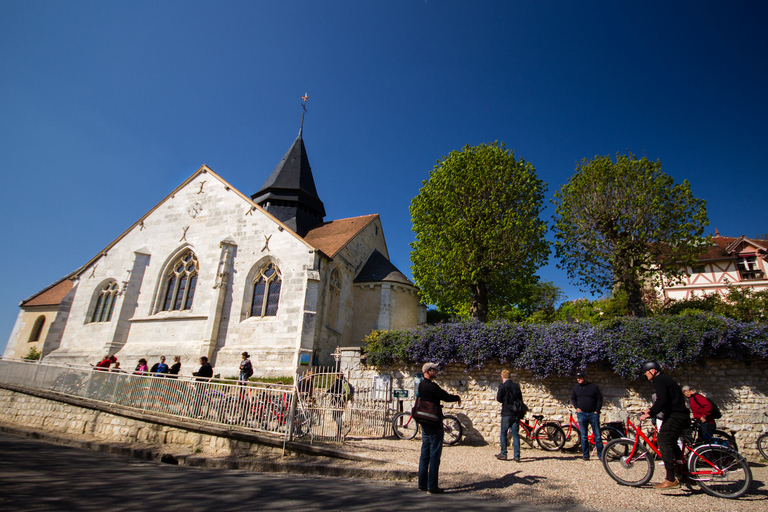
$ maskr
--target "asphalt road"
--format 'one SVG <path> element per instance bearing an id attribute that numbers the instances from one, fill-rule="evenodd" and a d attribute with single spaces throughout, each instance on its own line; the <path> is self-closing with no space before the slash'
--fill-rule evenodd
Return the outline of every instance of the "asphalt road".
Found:
<path id="1" fill-rule="evenodd" d="M 0 433 L 0 510 L 17 511 L 55 511 L 125 510 L 182 511 L 323 510 L 346 511 L 378 510 L 483 511 L 498 510 L 526 512 L 540 509 L 524 503 L 483 499 L 469 492 L 450 492 L 440 495 L 430 495 L 417 491 L 414 484 L 392 484 L 368 481 L 276 474 L 247 473 L 242 471 L 202 469 L 169 465 L 61 446 Z"/>

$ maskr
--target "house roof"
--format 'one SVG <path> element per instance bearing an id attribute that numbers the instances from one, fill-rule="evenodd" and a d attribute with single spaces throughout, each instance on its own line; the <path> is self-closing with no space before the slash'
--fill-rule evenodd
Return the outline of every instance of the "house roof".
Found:
<path id="1" fill-rule="evenodd" d="M 379 217 L 377 213 L 363 216 L 336 220 L 335 221 L 325 222 L 311 229 L 304 237 L 305 242 L 332 258 L 355 236 L 367 226 Z"/>
<path id="2" fill-rule="evenodd" d="M 378 250 L 374 250 L 370 257 L 354 280 L 356 283 L 375 282 L 394 282 L 413 286 L 413 283 L 403 274 L 382 254 Z"/>
<path id="3" fill-rule="evenodd" d="M 21 302 L 20 307 L 47 306 L 52 306 L 59 305 L 65 296 L 71 291 L 74 286 L 74 282 L 70 278 L 74 273 L 68 275 L 32 296 Z"/>
<path id="4" fill-rule="evenodd" d="M 768 253 L 768 241 L 764 240 L 760 240 L 748 239 L 743 235 L 739 237 L 725 237 L 720 235 L 712 237 L 713 244 L 708 248 L 706 253 L 699 255 L 699 260 L 729 259 L 734 257 L 734 253 L 743 242 L 753 246 L 758 253 Z"/>

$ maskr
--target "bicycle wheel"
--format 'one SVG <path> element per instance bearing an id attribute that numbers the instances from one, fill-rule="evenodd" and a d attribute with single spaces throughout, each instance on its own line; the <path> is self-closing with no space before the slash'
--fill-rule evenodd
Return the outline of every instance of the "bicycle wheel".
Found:
<path id="1" fill-rule="evenodd" d="M 734 499 L 742 496 L 750 490 L 752 482 L 752 474 L 747 462 L 739 453 L 721 445 L 712 444 L 698 447 L 689 460 L 689 470 L 692 477 L 706 493 L 716 497 Z"/>
<path id="2" fill-rule="evenodd" d="M 541 448 L 546 451 L 557 451 L 561 449 L 565 442 L 565 435 L 560 425 L 553 423 L 546 423 L 539 428 L 533 435 Z"/>
<path id="3" fill-rule="evenodd" d="M 415 437 L 419 429 L 418 423 L 411 417 L 411 413 L 407 412 L 402 412 L 395 415 L 392 420 L 392 425 L 394 433 L 397 438 L 409 440 Z"/>
<path id="4" fill-rule="evenodd" d="M 609 442 L 603 449 L 602 463 L 607 473 L 617 482 L 622 485 L 633 486 L 641 486 L 647 483 L 653 477 L 654 464 L 647 449 L 638 443 L 635 447 L 635 441 L 627 439 L 616 439 Z"/>
<path id="5" fill-rule="evenodd" d="M 764 433 L 758 437 L 757 442 L 757 447 L 761 455 L 766 459 L 768 459 L 768 433 Z"/>
<path id="6" fill-rule="evenodd" d="M 445 415 L 443 420 L 444 436 L 444 444 L 451 446 L 457 444 L 461 441 L 463 434 L 463 427 L 459 420 L 455 416 Z"/>
<path id="7" fill-rule="evenodd" d="M 578 427 L 572 425 L 568 425 L 562 428 L 565 436 L 565 440 L 564 445 L 562 449 L 564 451 L 576 451 L 581 449 L 581 440 L 580 431 Z"/>

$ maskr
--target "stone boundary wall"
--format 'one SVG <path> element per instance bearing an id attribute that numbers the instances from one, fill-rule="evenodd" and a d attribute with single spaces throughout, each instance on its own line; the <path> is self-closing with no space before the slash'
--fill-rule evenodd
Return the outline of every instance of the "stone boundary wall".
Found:
<path id="1" fill-rule="evenodd" d="M 0 423 L 8 424 L 41 431 L 88 437 L 115 443 L 143 443 L 157 445 L 163 447 L 163 451 L 176 454 L 197 454 L 216 457 L 262 453 L 266 451 L 282 453 L 282 448 L 275 446 L 269 446 L 251 441 L 234 439 L 225 433 L 218 435 L 140 419 L 141 413 L 136 412 L 133 417 L 111 413 L 88 407 L 86 403 L 82 406 L 6 389 L 0 387 Z"/>
<path id="2" fill-rule="evenodd" d="M 570 412 L 576 415 L 570 404 L 571 391 L 575 383 L 575 378 L 565 377 L 534 378 L 529 371 L 514 370 L 496 362 L 489 362 L 483 368 L 466 371 L 463 365 L 449 365 L 436 377 L 436 382 L 449 393 L 461 395 L 462 407 L 450 402 L 444 405 L 444 411 L 461 419 L 469 442 L 498 444 L 500 433 L 500 404 L 495 400 L 502 368 L 510 369 L 512 379 L 520 383 L 524 400 L 532 414 L 543 414 L 546 418 L 567 422 Z M 768 361 L 707 360 L 705 364 L 669 373 L 681 386 L 687 384 L 716 401 L 724 416 L 717 421 L 718 428 L 735 432 L 739 450 L 744 456 L 753 461 L 763 460 L 756 448 L 756 439 L 762 432 L 768 432 Z M 601 422 L 622 420 L 628 413 L 637 413 L 651 405 L 652 384 L 644 379 L 632 380 L 623 379 L 611 371 L 588 368 L 588 380 L 599 385 L 604 398 Z M 349 368 L 350 376 L 364 379 L 383 374 L 391 375 L 393 389 L 409 389 L 409 398 L 403 401 L 402 408 L 411 408 L 414 394 L 414 374 L 422 368 L 413 366 L 381 370 L 363 367 Z M 394 400 L 394 410 L 401 406 Z"/>

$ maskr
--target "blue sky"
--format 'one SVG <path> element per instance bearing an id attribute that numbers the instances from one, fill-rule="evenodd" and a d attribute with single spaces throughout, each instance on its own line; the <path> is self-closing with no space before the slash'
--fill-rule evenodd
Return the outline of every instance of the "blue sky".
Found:
<path id="1" fill-rule="evenodd" d="M 0 250 L 0 351 L 11 333 L 19 302 L 84 264 L 204 163 L 249 196 L 258 190 L 299 132 L 301 95 L 309 93 L 303 137 L 328 220 L 379 212 L 394 264 L 410 277 L 409 243 L 413 240 L 408 206 L 438 159 L 465 146 L 500 140 L 535 167 L 548 186 L 547 199 L 569 179 L 580 159 L 629 151 L 661 162 L 664 171 L 679 181 L 689 179 L 695 195 L 707 201 L 711 233 L 752 236 L 768 231 L 760 201 L 768 173 L 763 149 L 768 139 L 767 68 L 768 32 L 764 30 L 768 2 L 475 1 L 401 0 L 373 1 L 73 1 L 0 0 L 0 155 L 2 159 Z M 539 274 L 561 286 L 571 300 L 584 295 L 551 261 Z"/>

